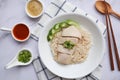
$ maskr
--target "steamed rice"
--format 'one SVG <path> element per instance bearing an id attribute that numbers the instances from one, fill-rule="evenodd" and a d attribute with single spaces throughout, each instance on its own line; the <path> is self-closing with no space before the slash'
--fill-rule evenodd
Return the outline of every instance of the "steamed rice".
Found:
<path id="1" fill-rule="evenodd" d="M 80 28 L 81 38 L 82 39 L 78 39 L 78 43 L 75 45 L 73 54 L 69 54 L 70 59 L 71 57 L 71 61 L 68 61 L 70 62 L 66 64 L 72 64 L 79 63 L 85 61 L 88 55 L 88 52 L 91 47 L 91 35 L 86 29 L 82 28 Z M 61 54 L 60 51 L 59 53 L 57 49 L 59 44 L 60 44 L 59 41 L 62 37 L 62 31 L 61 31 L 57 33 L 56 33 L 53 39 L 50 43 L 50 47 L 51 47 L 54 59 L 56 61 L 59 63 L 61 63 L 59 60 L 59 54 Z"/>

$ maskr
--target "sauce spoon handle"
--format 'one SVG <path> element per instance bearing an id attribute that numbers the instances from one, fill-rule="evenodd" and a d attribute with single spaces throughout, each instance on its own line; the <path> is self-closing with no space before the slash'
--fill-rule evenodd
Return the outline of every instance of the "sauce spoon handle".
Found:
<path id="1" fill-rule="evenodd" d="M 5 69 L 9 69 L 18 65 L 18 60 L 17 62 L 16 57 L 14 57 L 5 67 Z"/>
<path id="2" fill-rule="evenodd" d="M 0 30 L 5 31 L 11 32 L 11 29 L 3 27 L 1 27 Z"/>

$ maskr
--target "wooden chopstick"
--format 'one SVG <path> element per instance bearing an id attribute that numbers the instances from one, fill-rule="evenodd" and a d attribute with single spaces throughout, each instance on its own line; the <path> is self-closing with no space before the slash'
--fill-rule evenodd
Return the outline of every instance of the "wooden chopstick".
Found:
<path id="1" fill-rule="evenodd" d="M 107 6 L 105 3 L 105 8 L 106 11 L 105 12 L 106 24 L 108 37 L 108 41 L 109 51 L 109 56 L 110 62 L 111 70 L 114 70 L 114 65 L 112 52 L 111 44 L 110 35 L 108 22 L 108 14 L 109 16 Z M 105 0 L 103 1 L 105 2 Z"/>
<path id="2" fill-rule="evenodd" d="M 110 25 L 110 31 L 111 29 L 112 36 L 114 47 L 115 54 L 117 63 L 118 69 L 120 72 L 120 66 L 119 55 L 116 43 L 113 30 L 112 27 L 112 25 L 111 20 L 109 15 L 108 13 L 108 17 Z"/>
<path id="3" fill-rule="evenodd" d="M 112 27 L 112 25 L 110 17 L 108 12 L 108 8 L 107 10 L 106 8 L 107 12 L 106 10 L 108 19 L 107 22 L 109 20 L 110 29 L 112 34 L 112 36 L 114 47 L 115 54 L 117 63 L 118 69 L 120 72 L 120 64 L 119 55 L 116 43 L 113 30 Z M 107 4 L 106 7 L 107 8 Z M 104 0 L 104 1 L 105 1 L 106 0 Z"/>

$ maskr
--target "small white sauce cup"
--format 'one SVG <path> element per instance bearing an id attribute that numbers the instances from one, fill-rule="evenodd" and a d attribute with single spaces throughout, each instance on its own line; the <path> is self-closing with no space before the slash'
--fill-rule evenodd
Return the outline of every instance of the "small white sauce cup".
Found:
<path id="1" fill-rule="evenodd" d="M 16 23 L 12 29 L 2 27 L 1 29 L 0 27 L 0 30 L 5 31 L 9 31 L 14 39 L 15 40 L 20 42 L 24 42 L 24 41 L 28 40 L 31 34 L 30 32 L 30 28 L 28 27 L 29 26 L 24 23 L 17 23 L 17 25 Z M 24 25 L 28 28 L 29 32 L 28 36 L 24 39 L 23 40 L 16 38 L 13 31 L 16 26 L 20 24 L 23 24 Z"/>
<path id="2" fill-rule="evenodd" d="M 41 3 L 42 7 L 42 10 L 40 14 L 36 16 L 31 15 L 28 11 L 27 7 L 28 3 L 32 0 L 28 0 L 26 3 L 25 8 L 25 10 L 28 16 L 32 18 L 37 18 L 41 16 L 43 14 L 44 10 L 44 6 L 42 1 L 38 0 L 37 1 Z"/>
<path id="3" fill-rule="evenodd" d="M 30 35 L 30 30 L 28 26 L 29 25 L 27 25 L 24 23 L 20 23 L 16 24 L 12 29 L 11 32 L 12 36 L 16 41 L 23 42 L 29 39 Z M 13 31 L 16 26 L 18 25 L 21 24 L 25 25 L 28 29 L 29 33 L 27 37 L 25 39 L 21 40 L 15 37 L 14 32 Z"/>

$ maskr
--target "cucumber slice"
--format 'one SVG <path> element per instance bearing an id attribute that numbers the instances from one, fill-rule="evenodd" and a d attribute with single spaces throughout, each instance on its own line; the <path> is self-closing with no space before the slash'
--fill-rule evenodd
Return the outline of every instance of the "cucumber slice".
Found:
<path id="1" fill-rule="evenodd" d="M 48 35 L 47 38 L 48 42 L 49 41 L 53 39 L 53 35 Z"/>
<path id="2" fill-rule="evenodd" d="M 53 35 L 57 32 L 53 29 L 50 30 L 50 35 Z"/>
<path id="3" fill-rule="evenodd" d="M 54 26 L 53 30 L 54 28 L 55 32 L 59 32 L 61 30 L 60 23 L 58 23 Z"/>
<path id="4" fill-rule="evenodd" d="M 58 24 L 54 24 L 56 25 L 52 28 L 50 30 L 48 34 L 47 39 L 48 41 L 52 40 L 55 34 L 61 30 L 60 25 L 59 27 L 59 22 Z"/>
<path id="5" fill-rule="evenodd" d="M 52 29 L 51 29 L 48 34 L 47 37 L 48 42 L 49 41 L 53 39 Z"/>
<path id="6" fill-rule="evenodd" d="M 60 29 L 60 24 L 58 22 L 56 25 L 55 23 L 54 29 L 56 30 Z"/>
<path id="7" fill-rule="evenodd" d="M 70 25 L 72 25 L 78 27 L 79 27 L 79 24 L 76 22 L 72 20 L 66 20 L 66 23 Z"/>
<path id="8" fill-rule="evenodd" d="M 74 27 L 80 28 L 78 23 L 72 20 L 66 20 L 66 21 L 59 23 L 55 24 L 53 28 L 51 28 L 48 34 L 47 39 L 49 41 L 53 39 L 54 35 L 58 32 L 62 30 L 62 28 L 66 28 L 70 26 L 71 25 L 76 26 Z"/>
<path id="9" fill-rule="evenodd" d="M 66 22 L 62 22 L 61 24 L 60 22 L 60 27 L 63 28 L 65 28 L 69 26 Z"/>

